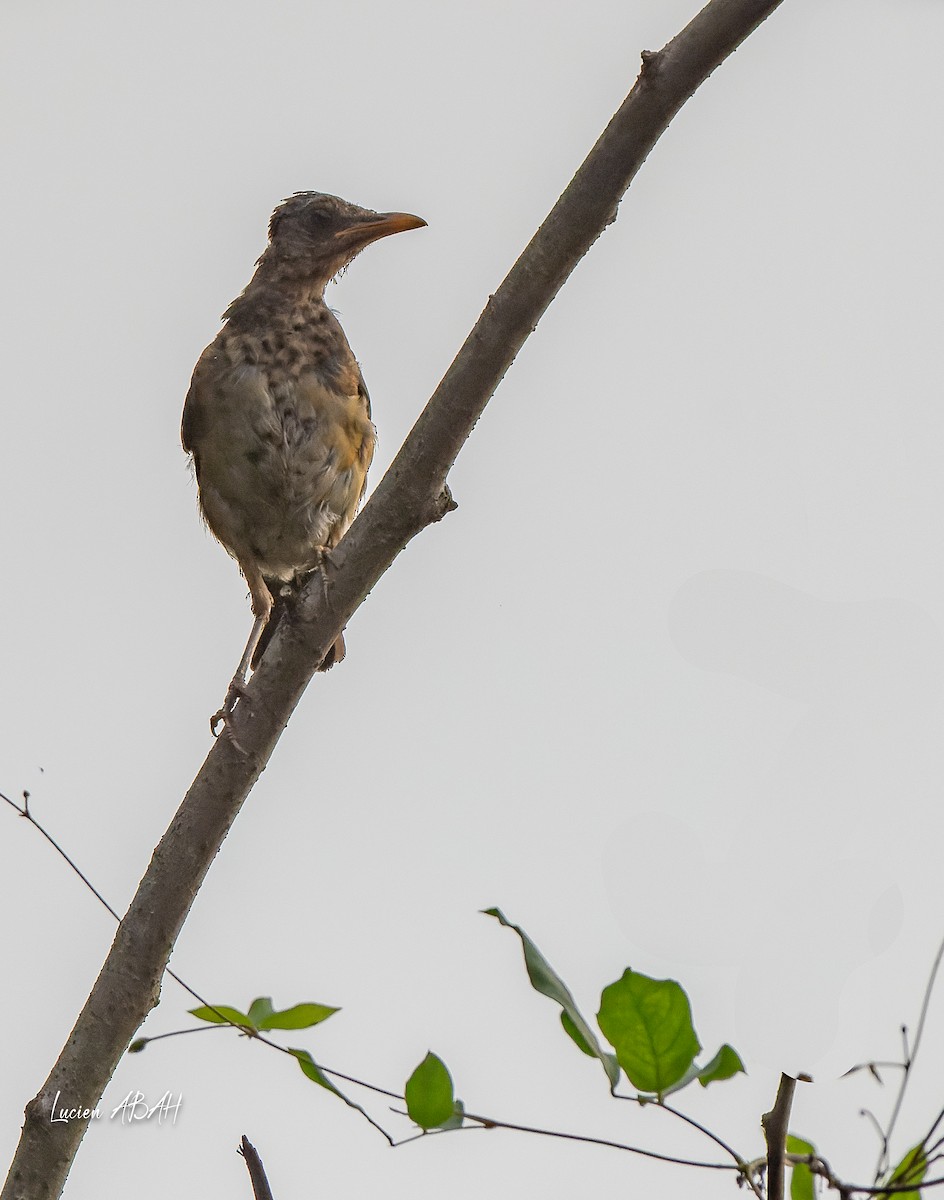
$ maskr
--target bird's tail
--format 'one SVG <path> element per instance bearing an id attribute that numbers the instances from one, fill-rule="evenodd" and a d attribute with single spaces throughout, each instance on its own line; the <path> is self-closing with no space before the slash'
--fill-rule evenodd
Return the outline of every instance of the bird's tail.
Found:
<path id="1" fill-rule="evenodd" d="M 275 580 L 266 580 L 274 599 L 273 608 L 253 653 L 251 664 L 253 671 L 257 667 L 283 618 L 290 619 L 296 603 L 302 580 L 289 584 Z M 323 673 L 344 659 L 346 652 L 345 640 L 342 632 L 336 639 L 318 669 Z"/>

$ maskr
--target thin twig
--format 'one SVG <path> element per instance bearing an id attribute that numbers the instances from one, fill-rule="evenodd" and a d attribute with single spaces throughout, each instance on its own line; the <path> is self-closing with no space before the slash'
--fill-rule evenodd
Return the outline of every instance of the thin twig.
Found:
<path id="1" fill-rule="evenodd" d="M 697 1130 L 714 1142 L 722 1149 L 731 1156 L 738 1167 L 743 1167 L 745 1162 L 744 1158 L 719 1136 L 693 1118 L 679 1110 L 664 1103 L 658 1103 L 655 1107 L 673 1115 Z"/>
<path id="2" fill-rule="evenodd" d="M 699 1131 L 729 1155 L 756 1195 L 760 1196 L 760 1192 L 756 1185 L 746 1172 L 746 1162 L 743 1157 L 718 1135 L 696 1120 L 683 1112 L 663 1102 L 644 1098 L 637 1095 L 629 1095 L 615 1092 L 611 1093 L 615 1099 L 637 1103 L 641 1107 L 661 1109 Z"/>
<path id="3" fill-rule="evenodd" d="M 642 1156 L 681 1165 L 717 1170 L 739 1170 L 745 1165 L 735 1157 L 735 1165 L 686 1159 L 662 1154 L 631 1145 L 587 1136 L 506 1122 L 490 1117 L 463 1112 L 465 1120 L 476 1122 L 482 1128 L 499 1128 L 530 1133 L 537 1135 L 611 1147 Z M 343 1079 L 348 1082 L 384 1096 L 403 1101 L 403 1096 L 320 1064 L 319 1068 L 324 1074 Z M 407 1144 L 424 1136 L 420 1134 L 397 1141 L 396 1146 Z M 446 1133 L 459 1131 L 459 1126 L 454 1130 L 438 1130 L 429 1132 Z M 400 1115 L 408 1115 L 399 1110 L 391 1110 Z M 625 1096 L 617 1098 L 631 1099 Z"/>
<path id="4" fill-rule="evenodd" d="M 870 1121 L 878 1137 L 880 1144 L 880 1162 L 882 1157 L 887 1159 L 888 1143 L 886 1133 L 879 1120 L 871 1110 L 863 1108 L 859 1110 L 859 1115 Z"/>
<path id="5" fill-rule="evenodd" d="M 944 1185 L 944 1176 L 937 1179 L 921 1181 L 919 1186 L 913 1182 L 897 1185 L 878 1186 L 849 1184 L 836 1180 L 831 1185 L 839 1191 L 844 1198 L 855 1194 L 880 1197 L 905 1193 L 914 1194 L 927 1188 Z M 821 1174 L 812 1167 L 815 1174 Z"/>
<path id="6" fill-rule="evenodd" d="M 942 1108 L 935 1119 L 926 1135 L 923 1143 L 926 1147 L 930 1140 L 934 1135 L 944 1118 L 944 1108 Z M 934 1144 L 933 1149 L 937 1149 L 941 1144 L 940 1140 Z"/>
<path id="7" fill-rule="evenodd" d="M 30 811 L 29 804 L 30 793 L 24 789 L 22 806 L 0 791 L 0 799 L 13 808 L 21 817 L 26 819 L 47 841 L 116 921 L 120 922 L 121 918 L 63 848 L 59 844 L 35 818 Z"/>
<path id="8" fill-rule="evenodd" d="M 929 1009 L 930 1001 L 944 954 L 944 937 L 941 942 L 931 968 L 924 995 L 914 1042 L 910 1056 L 913 1061 L 918 1051 L 923 1034 Z"/>
<path id="9" fill-rule="evenodd" d="M 883 1144 L 877 1163 L 874 1178 L 876 1185 L 890 1167 L 889 1150 L 895 1127 L 902 1108 L 914 1063 L 922 1041 L 931 998 L 944 954 L 944 938 L 942 938 L 930 970 L 924 993 L 918 1022 L 913 1043 L 909 1049 L 906 1026 L 901 1028 L 904 1045 L 904 1067 L 896 1098 L 888 1124 L 885 1128 Z"/>
<path id="10" fill-rule="evenodd" d="M 145 1045 L 157 1041 L 181 1036 L 194 1033 L 203 1033 L 231 1028 L 240 1029 L 241 1027 L 235 1025 L 231 1022 L 216 1024 L 207 1024 L 197 1027 L 172 1031 L 162 1034 L 149 1036 L 136 1039 L 131 1046 L 137 1046 L 139 1050 L 143 1050 Z"/>
<path id="11" fill-rule="evenodd" d="M 486 1130 L 489 1126 L 477 1125 L 464 1125 L 446 1129 L 435 1129 L 423 1130 L 400 1139 L 393 1143 L 396 1149 L 434 1136 L 475 1131 L 480 1132 Z"/>
<path id="12" fill-rule="evenodd" d="M 884 1082 L 878 1072 L 878 1068 L 893 1069 L 899 1070 L 904 1069 L 906 1064 L 904 1062 L 896 1061 L 874 1060 L 857 1064 L 842 1073 L 841 1078 L 846 1078 L 864 1070 L 868 1070 L 881 1085 Z"/>
<path id="13" fill-rule="evenodd" d="M 348 1082 L 385 1097 L 402 1101 L 404 1097 L 399 1093 L 377 1086 L 319 1063 L 319 1069 L 325 1074 Z"/>
<path id="14" fill-rule="evenodd" d="M 609 1147 L 652 1159 L 673 1164 L 720 1171 L 738 1171 L 739 1167 L 726 1163 L 715 1163 L 670 1156 L 631 1145 L 589 1136 L 550 1130 L 497 1120 L 497 1119 L 465 1112 L 464 1117 L 468 1120 L 477 1122 L 484 1128 L 498 1128 L 587 1144 Z"/>

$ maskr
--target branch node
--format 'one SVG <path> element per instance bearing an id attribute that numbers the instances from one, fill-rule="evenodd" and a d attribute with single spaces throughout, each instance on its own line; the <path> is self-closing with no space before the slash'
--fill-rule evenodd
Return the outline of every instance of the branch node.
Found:
<path id="1" fill-rule="evenodd" d="M 433 507 L 433 520 L 438 522 L 449 513 L 458 509 L 458 504 L 453 497 L 448 485 L 444 485 L 443 489 L 434 502 Z"/>
<path id="2" fill-rule="evenodd" d="M 641 59 L 642 65 L 640 75 L 641 78 L 651 78 L 657 73 L 661 63 L 662 55 L 662 51 L 655 51 L 643 50 L 641 53 Z"/>

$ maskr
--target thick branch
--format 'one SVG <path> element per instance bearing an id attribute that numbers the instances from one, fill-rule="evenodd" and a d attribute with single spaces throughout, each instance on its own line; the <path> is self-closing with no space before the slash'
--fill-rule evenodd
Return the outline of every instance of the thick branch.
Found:
<path id="1" fill-rule="evenodd" d="M 139 1024 L 158 1000 L 161 976 L 189 908 L 233 820 L 262 770 L 309 679 L 341 629 L 409 540 L 451 507 L 445 480 L 451 465 L 516 354 L 580 258 L 615 216 L 619 201 L 648 154 L 679 108 L 705 79 L 778 6 L 782 0 L 714 0 L 661 52 L 643 55 L 643 68 L 636 84 L 549 215 L 482 314 L 379 487 L 333 557 L 334 567 L 326 596 L 319 581 L 302 596 L 297 622 L 282 624 L 223 737 L 216 742 L 154 854 L 86 1004 L 46 1083 L 27 1107 L 24 1130 L 0 1200 L 56 1200 L 88 1122 L 52 1123 L 53 1099 L 70 1108 L 94 1108 Z"/>

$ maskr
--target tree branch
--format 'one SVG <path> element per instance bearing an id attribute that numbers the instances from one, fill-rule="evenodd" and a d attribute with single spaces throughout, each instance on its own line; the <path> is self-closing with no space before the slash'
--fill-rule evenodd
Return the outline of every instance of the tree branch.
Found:
<path id="1" fill-rule="evenodd" d="M 225 733 L 213 747 L 156 850 L 87 1001 L 49 1077 L 27 1108 L 23 1133 L 0 1200 L 54 1200 L 59 1196 L 88 1122 L 51 1123 L 52 1108 L 57 1092 L 68 1107 L 94 1108 L 135 1031 L 159 999 L 161 978 L 179 931 L 211 863 L 315 669 L 344 625 L 410 539 L 453 506 L 445 481 L 451 465 L 516 354 L 581 257 L 615 216 L 620 199 L 673 116 L 704 80 L 783 0 L 713 0 L 660 52 L 645 54 L 637 82 L 579 170 L 482 314 L 367 506 L 333 555 L 330 584 L 325 590 L 319 580 L 302 594 L 297 622 L 283 622 Z"/>
<path id="2" fill-rule="evenodd" d="M 797 1080 L 782 1073 L 775 1103 L 771 1111 L 763 1114 L 761 1121 L 767 1145 L 767 1200 L 784 1200 L 784 1171 L 786 1151 L 785 1146 L 791 1109 Z"/>
<path id="3" fill-rule="evenodd" d="M 253 1189 L 254 1200 L 274 1200 L 260 1156 L 254 1146 L 248 1140 L 244 1134 L 237 1152 L 244 1157 L 250 1177 Z"/>

